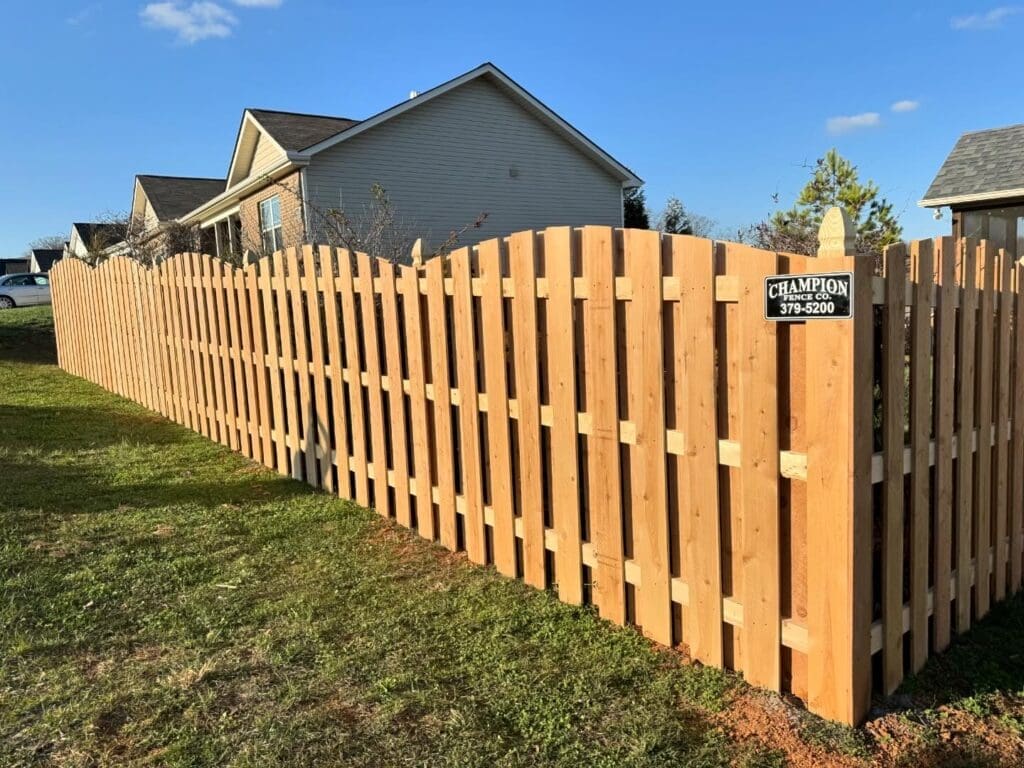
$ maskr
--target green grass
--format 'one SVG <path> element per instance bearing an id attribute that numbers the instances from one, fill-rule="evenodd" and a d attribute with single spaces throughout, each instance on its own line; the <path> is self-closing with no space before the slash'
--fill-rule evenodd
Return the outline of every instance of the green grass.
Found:
<path id="1" fill-rule="evenodd" d="M 585 610 L 468 564 L 357 507 L 266 471 L 197 435 L 53 367 L 49 309 L 0 312 L 0 766 L 275 766 L 516 766 L 520 765 L 659 766 L 783 765 L 781 755 L 733 745 L 709 720 L 727 701 L 734 678 L 710 669 L 682 665 L 674 653 L 656 650 L 633 631 L 615 629 Z"/>

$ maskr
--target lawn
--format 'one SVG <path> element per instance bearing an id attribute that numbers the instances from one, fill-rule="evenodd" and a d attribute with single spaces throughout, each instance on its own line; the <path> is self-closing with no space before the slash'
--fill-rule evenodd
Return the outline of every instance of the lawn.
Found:
<path id="1" fill-rule="evenodd" d="M 593 614 L 466 562 L 361 508 L 269 472 L 175 424 L 55 368 L 50 310 L 29 308 L 0 312 L 0 766 L 530 766 L 781 766 L 898 764 L 960 766 L 1007 764 L 1024 746 L 1024 603 L 1018 598 L 933 664 L 864 730 L 831 726 L 776 696 L 754 692 L 732 675 L 686 663 L 678 652 L 655 648 L 631 630 L 612 628 Z"/>

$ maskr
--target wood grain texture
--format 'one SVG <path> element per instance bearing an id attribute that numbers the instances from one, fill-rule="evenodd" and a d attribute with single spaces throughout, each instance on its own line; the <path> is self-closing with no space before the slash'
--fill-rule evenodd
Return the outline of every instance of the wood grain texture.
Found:
<path id="1" fill-rule="evenodd" d="M 573 272 L 577 257 L 574 232 L 568 227 L 548 228 L 544 234 L 544 249 L 548 290 L 547 315 L 547 359 L 542 363 L 547 366 L 553 419 L 550 432 L 551 450 L 552 518 L 557 537 L 555 556 L 555 576 L 560 600 L 572 604 L 583 602 L 583 594 L 577 413 L 576 345 Z"/>
<path id="2" fill-rule="evenodd" d="M 910 329 L 910 354 L 909 375 L 910 397 L 910 439 L 911 457 L 909 551 L 910 558 L 909 579 L 910 605 L 910 672 L 915 673 L 923 667 L 929 652 L 928 621 L 928 604 L 931 499 L 929 457 L 932 419 L 933 372 L 931 363 L 932 337 L 933 250 L 931 241 L 923 240 L 912 244 L 910 250 L 913 299 Z"/>
<path id="3" fill-rule="evenodd" d="M 537 271 L 535 233 L 515 233 L 509 240 L 509 268 L 514 294 L 512 305 L 513 351 L 517 403 L 518 465 L 516 469 L 522 526 L 522 555 L 523 577 L 526 583 L 539 588 L 546 588 L 545 553 L 544 499 L 542 484 L 541 432 L 538 365 L 536 277 Z"/>
<path id="4" fill-rule="evenodd" d="M 618 401 L 615 341 L 615 299 L 613 229 L 604 227 L 584 227 L 582 234 L 583 277 L 587 285 L 587 299 L 584 305 L 587 406 L 591 421 L 591 431 L 588 437 L 588 500 L 590 539 L 596 562 L 593 578 L 594 601 L 602 617 L 622 625 L 626 618 L 623 539 L 622 492 L 620 473 Z"/>
<path id="5" fill-rule="evenodd" d="M 765 321 L 763 299 L 764 278 L 777 272 L 777 258 L 774 253 L 729 244 L 730 261 L 737 264 L 736 273 L 740 279 L 740 305 L 741 353 L 740 382 L 741 442 L 740 493 L 743 512 L 741 538 L 743 575 L 744 634 L 747 645 L 758 650 L 745 655 L 743 667 L 744 675 L 752 684 L 779 690 L 781 686 L 781 550 L 779 488 L 779 441 L 777 324 Z"/>
<path id="6" fill-rule="evenodd" d="M 487 415 L 487 435 L 490 496 L 493 519 L 493 549 L 494 563 L 499 573 L 513 577 L 517 576 L 515 521 L 512 472 L 508 391 L 508 336 L 505 331 L 502 286 L 502 240 L 490 240 L 478 246 L 479 260 L 483 281 L 481 301 L 484 365 L 484 381 L 488 404 Z"/>
<path id="7" fill-rule="evenodd" d="M 954 438 L 954 408 L 956 361 L 956 308 L 958 289 L 956 280 L 957 250 L 952 237 L 944 237 L 936 240 L 935 269 L 938 285 L 937 305 L 935 313 L 935 407 L 934 529 L 932 537 L 934 542 L 933 593 L 933 651 L 940 652 L 948 647 L 951 636 L 951 601 L 950 580 L 953 562 L 953 528 L 955 509 L 953 492 L 955 464 L 953 458 Z"/>

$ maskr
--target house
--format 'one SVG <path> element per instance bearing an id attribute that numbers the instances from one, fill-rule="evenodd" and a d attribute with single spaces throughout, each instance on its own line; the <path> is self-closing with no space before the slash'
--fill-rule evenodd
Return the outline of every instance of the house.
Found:
<path id="1" fill-rule="evenodd" d="M 128 226 L 129 240 L 133 241 L 136 248 L 147 248 L 161 256 L 188 249 L 188 244 L 180 243 L 182 229 L 178 226 L 190 211 L 223 191 L 226 181 L 222 178 L 182 177 L 158 175 L 136 175 Z M 128 245 L 122 242 L 110 250 L 115 253 Z"/>
<path id="2" fill-rule="evenodd" d="M 33 248 L 31 252 L 28 265 L 28 272 L 45 272 L 49 271 L 53 264 L 64 256 L 64 249 L 45 249 Z"/>
<path id="3" fill-rule="evenodd" d="M 443 243 L 452 232 L 470 226 L 458 242 L 465 245 L 520 230 L 558 225 L 600 224 L 622 226 L 622 191 L 643 183 L 636 175 L 489 62 L 364 120 L 259 109 L 244 110 L 225 179 L 192 179 L 150 176 L 137 177 L 132 213 L 149 231 L 158 232 L 172 221 L 201 229 L 203 247 L 224 257 L 247 252 L 265 253 L 306 242 L 337 242 L 338 212 L 357 230 L 373 207 L 374 188 L 385 190 L 407 244 L 422 236 L 429 247 Z M 471 227 L 483 214 L 487 214 L 480 227 Z"/>
<path id="4" fill-rule="evenodd" d="M 1024 255 L 1024 124 L 966 133 L 960 137 L 919 204 L 923 207 L 939 209 L 949 207 L 952 213 L 952 234 L 956 237 L 965 236 L 986 239 L 1017 257 Z"/>
<path id="5" fill-rule="evenodd" d="M 124 236 L 123 226 L 113 222 L 77 222 L 72 224 L 71 231 L 65 252 L 65 256 L 73 256 L 79 258 L 86 258 L 92 254 L 109 249 L 121 242 Z"/>
<path id="6" fill-rule="evenodd" d="M 29 259 L 22 257 L 6 258 L 0 259 L 0 276 L 11 274 L 23 273 L 29 271 Z"/>

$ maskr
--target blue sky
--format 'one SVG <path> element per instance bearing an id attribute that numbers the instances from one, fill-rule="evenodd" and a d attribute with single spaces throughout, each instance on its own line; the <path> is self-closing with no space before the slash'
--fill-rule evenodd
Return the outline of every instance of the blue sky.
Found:
<path id="1" fill-rule="evenodd" d="M 180 2 L 8 2 L 0 32 L 0 158 L 6 173 L 0 192 L 0 256 L 15 256 L 35 237 L 68 230 L 71 222 L 129 208 L 134 173 L 217 176 L 225 174 L 242 110 L 248 106 L 365 117 L 490 59 L 643 178 L 653 208 L 670 195 L 729 229 L 757 221 L 794 198 L 808 175 L 804 166 L 835 145 L 894 203 L 909 238 L 946 233 L 949 219 L 937 223 L 915 205 L 960 132 L 1024 121 L 1020 74 L 1010 63 L 1024 33 L 1024 6 L 958 2 L 765 3 L 479 2 L 409 3 L 306 0 L 212 0 Z"/>

